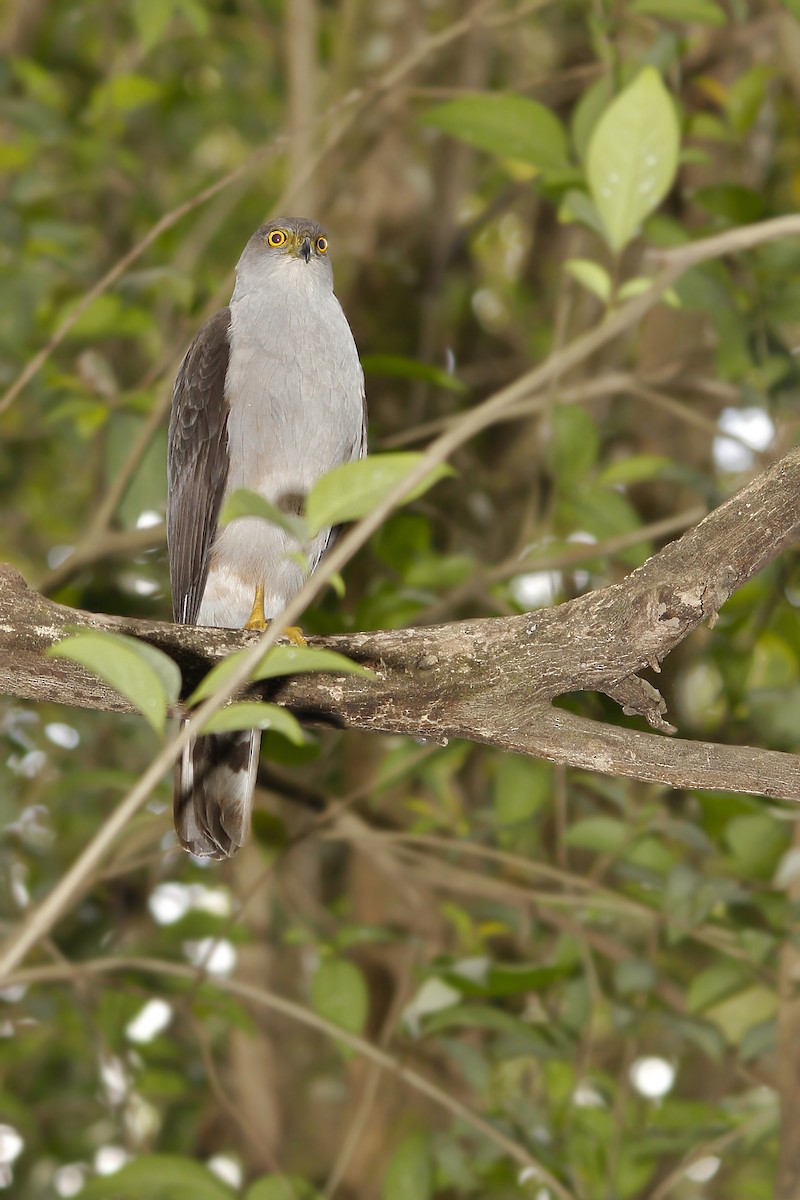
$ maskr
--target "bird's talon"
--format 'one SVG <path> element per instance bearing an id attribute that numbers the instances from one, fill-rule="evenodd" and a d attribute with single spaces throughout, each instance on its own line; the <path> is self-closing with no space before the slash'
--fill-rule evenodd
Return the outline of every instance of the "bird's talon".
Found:
<path id="1" fill-rule="evenodd" d="M 305 647 L 308 643 L 300 627 L 296 626 L 288 626 L 284 629 L 283 634 L 289 641 L 293 645 L 299 647 Z"/>

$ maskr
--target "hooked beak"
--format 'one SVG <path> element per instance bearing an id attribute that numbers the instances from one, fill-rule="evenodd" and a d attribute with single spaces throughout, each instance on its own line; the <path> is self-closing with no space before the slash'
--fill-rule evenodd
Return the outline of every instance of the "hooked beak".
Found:
<path id="1" fill-rule="evenodd" d="M 303 241 L 298 251 L 307 264 L 311 256 L 311 243 L 310 239 L 307 235 L 303 240 Z"/>

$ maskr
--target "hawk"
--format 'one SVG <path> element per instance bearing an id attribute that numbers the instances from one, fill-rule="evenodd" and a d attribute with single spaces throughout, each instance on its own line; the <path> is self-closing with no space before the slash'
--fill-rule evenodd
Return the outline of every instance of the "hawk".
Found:
<path id="1" fill-rule="evenodd" d="M 366 454 L 366 408 L 363 374 L 352 332 L 334 292 L 327 236 L 321 226 L 304 218 L 279 218 L 262 225 L 249 239 L 237 264 L 235 285 L 230 304 L 210 317 L 187 350 L 174 383 L 168 445 L 167 537 L 174 621 L 185 624 L 262 629 L 300 589 L 307 575 L 296 555 L 302 549 L 312 572 L 330 545 L 336 531 L 323 529 L 303 548 L 283 528 L 249 516 L 219 528 L 219 515 L 226 496 L 238 488 L 249 488 L 288 513 L 300 512 L 305 494 L 323 473 Z M 193 855 L 222 859 L 237 852 L 248 833 L 260 746 L 260 731 L 255 730 L 191 738 L 175 767 L 174 818 L 180 844 Z"/>

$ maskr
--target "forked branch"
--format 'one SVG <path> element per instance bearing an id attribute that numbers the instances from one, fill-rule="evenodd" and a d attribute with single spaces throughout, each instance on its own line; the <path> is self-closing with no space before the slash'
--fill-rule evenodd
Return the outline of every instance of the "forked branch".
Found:
<path id="1" fill-rule="evenodd" d="M 726 598 L 800 537 L 800 449 L 794 450 L 621 582 L 550 609 L 520 616 L 486 619 L 395 631 L 375 631 L 314 640 L 373 668 L 374 679 L 314 673 L 258 686 L 256 692 L 290 708 L 308 722 L 378 732 L 399 733 L 441 742 L 460 737 L 590 770 L 671 785 L 718 788 L 800 800 L 800 758 L 779 752 L 674 739 L 580 718 L 552 706 L 553 699 L 575 691 L 600 690 L 665 733 L 664 704 L 655 686 L 640 677 L 641 670 L 653 668 L 703 620 L 712 623 Z M 258 640 L 254 634 L 127 619 L 69 610 L 28 589 L 19 575 L 8 567 L 0 569 L 0 692 L 31 700 L 48 700 L 110 711 L 131 711 L 127 702 L 75 663 L 44 657 L 44 651 L 74 626 L 111 629 L 143 638 L 172 656 L 181 668 L 187 692 L 224 654 Z"/>

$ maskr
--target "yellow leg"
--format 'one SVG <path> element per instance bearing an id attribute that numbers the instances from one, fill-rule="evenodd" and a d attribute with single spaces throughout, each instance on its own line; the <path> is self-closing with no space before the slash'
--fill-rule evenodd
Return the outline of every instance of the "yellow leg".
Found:
<path id="1" fill-rule="evenodd" d="M 264 611 L 264 585 L 259 583 L 256 587 L 253 605 L 250 616 L 244 626 L 245 629 L 264 631 L 267 627 L 268 623 Z"/>
<path id="2" fill-rule="evenodd" d="M 245 629 L 263 631 L 267 628 L 269 622 L 265 615 L 264 604 L 265 589 L 263 584 L 257 584 L 251 613 L 244 627 Z M 299 626 L 288 626 L 284 631 L 284 635 L 294 646 L 306 646 L 307 642 Z"/>

